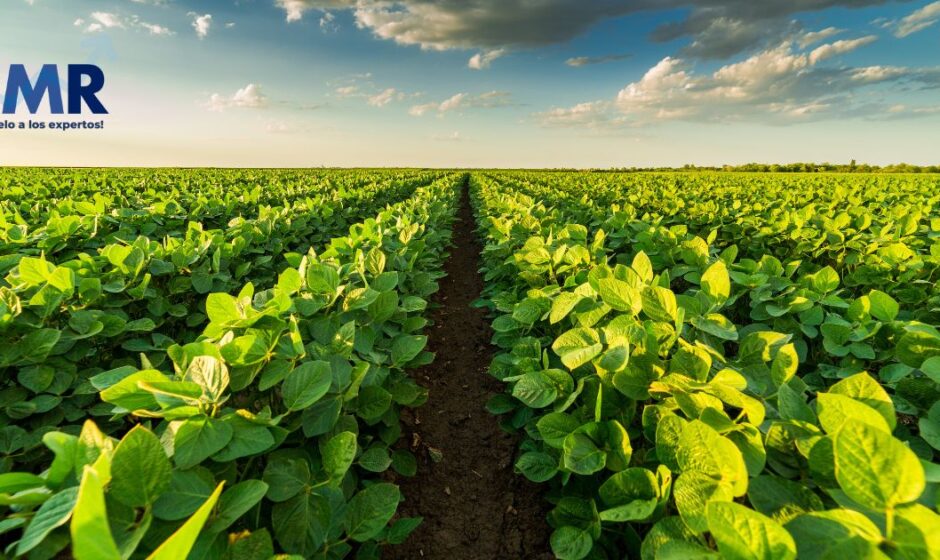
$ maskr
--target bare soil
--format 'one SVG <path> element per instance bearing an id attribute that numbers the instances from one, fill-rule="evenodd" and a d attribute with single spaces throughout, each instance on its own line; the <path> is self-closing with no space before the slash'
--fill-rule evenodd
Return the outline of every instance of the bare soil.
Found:
<path id="1" fill-rule="evenodd" d="M 429 349 L 437 354 L 433 364 L 413 371 L 414 378 L 429 391 L 429 401 L 419 409 L 403 414 L 406 438 L 418 455 L 418 476 L 398 479 L 405 501 L 400 507 L 401 516 L 422 516 L 425 520 L 405 544 L 387 548 L 382 557 L 397 560 L 443 559 L 450 560 L 539 560 L 552 558 L 548 544 L 550 531 L 545 519 L 548 507 L 540 495 L 539 488 L 513 472 L 518 439 L 502 430 L 496 418 L 483 409 L 490 396 L 502 391 L 501 383 L 486 373 L 495 349 L 490 344 L 491 331 L 485 310 L 471 306 L 483 289 L 483 280 L 478 271 L 481 245 L 474 230 L 474 221 L 465 184 L 449 259 L 444 266 L 448 277 L 441 280 L 431 317 L 433 326 L 429 330 Z"/>

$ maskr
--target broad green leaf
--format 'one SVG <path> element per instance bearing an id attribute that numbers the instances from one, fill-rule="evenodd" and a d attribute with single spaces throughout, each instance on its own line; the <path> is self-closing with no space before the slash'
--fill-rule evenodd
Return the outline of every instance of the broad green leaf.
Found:
<path id="1" fill-rule="evenodd" d="M 935 356 L 924 361 L 920 366 L 921 371 L 928 377 L 936 383 L 940 384 L 940 356 Z"/>
<path id="2" fill-rule="evenodd" d="M 888 557 L 879 551 L 878 546 L 883 538 L 877 526 L 865 516 L 859 512 L 843 509 L 815 512 L 802 514 L 786 524 L 786 529 L 795 539 L 799 560 L 827 560 L 849 558 L 856 558 L 870 560 L 887 560 Z"/>
<path id="3" fill-rule="evenodd" d="M 580 423 L 573 417 L 564 413 L 549 413 L 539 419 L 536 425 L 539 432 L 546 444 L 557 449 L 562 448 L 565 438 L 580 427 Z"/>
<path id="4" fill-rule="evenodd" d="M 605 467 L 607 460 L 607 454 L 595 444 L 587 434 L 576 432 L 566 437 L 563 444 L 562 464 L 564 468 L 576 474 L 587 475 L 600 471 Z"/>
<path id="5" fill-rule="evenodd" d="M 895 353 L 898 359 L 904 364 L 914 368 L 921 368 L 924 363 L 932 358 L 940 357 L 940 337 L 932 333 L 919 330 L 914 330 L 904 334 L 897 343 Z"/>
<path id="6" fill-rule="evenodd" d="M 731 291 L 729 274 L 724 261 L 718 260 L 713 264 L 702 274 L 700 282 L 703 292 L 707 295 L 714 301 L 720 304 L 724 303 L 730 296 Z"/>
<path id="7" fill-rule="evenodd" d="M 186 371 L 185 378 L 199 385 L 212 402 L 219 401 L 228 387 L 230 379 L 228 369 L 223 361 L 211 356 L 196 356 L 190 363 Z"/>
<path id="8" fill-rule="evenodd" d="M 893 558 L 905 560 L 934 559 L 940 556 L 940 515 L 928 508 L 920 504 L 915 504 L 898 509 L 891 538 L 892 543 L 897 547 Z"/>
<path id="9" fill-rule="evenodd" d="M 553 351 L 559 356 L 566 367 L 573 370 L 587 363 L 600 354 L 603 349 L 598 333 L 594 329 L 584 328 L 575 328 L 564 333 L 555 340 L 552 346 Z"/>
<path id="10" fill-rule="evenodd" d="M 707 505 L 708 528 L 717 545 L 722 557 L 731 560 L 795 560 L 797 551 L 795 542 L 788 532 L 781 526 L 768 517 L 733 502 L 712 502 Z"/>
<path id="11" fill-rule="evenodd" d="M 165 382 L 170 381 L 164 374 L 156 370 L 143 370 L 126 377 L 115 384 L 100 392 L 101 400 L 130 411 L 142 409 L 155 409 L 159 406 L 153 394 L 139 387 L 139 382 Z"/>
<path id="12" fill-rule="evenodd" d="M 901 442 L 886 432 L 862 423 L 848 423 L 837 433 L 835 440 L 835 474 L 841 488 L 851 499 L 868 508 L 879 511 L 914 501 L 924 492 L 925 484 L 924 470 L 915 454 Z"/>
<path id="13" fill-rule="evenodd" d="M 43 478 L 29 473 L 13 472 L 0 474 L 0 493 L 5 494 L 13 494 L 23 490 L 34 488 L 39 488 L 45 486 L 46 482 Z"/>
<path id="14" fill-rule="evenodd" d="M 557 388 L 550 378 L 544 375 L 539 371 L 525 373 L 513 386 L 512 391 L 512 396 L 516 398 L 530 408 L 538 409 L 546 407 L 555 402 L 559 395 Z"/>
<path id="15" fill-rule="evenodd" d="M 392 465 L 392 460 L 387 448 L 383 447 L 372 447 L 363 452 L 356 464 L 368 471 L 378 473 L 386 471 Z"/>
<path id="16" fill-rule="evenodd" d="M 754 509 L 780 523 L 785 523 L 794 517 L 803 513 L 824 510 L 823 501 L 809 488 L 801 483 L 767 474 L 763 474 L 750 480 L 747 497 Z"/>
<path id="17" fill-rule="evenodd" d="M 587 557 L 593 547 L 593 540 L 588 532 L 576 527 L 564 526 L 555 530 L 550 537 L 550 542 L 552 551 L 558 560 L 581 560 Z"/>
<path id="18" fill-rule="evenodd" d="M 187 469 L 197 465 L 225 447 L 233 437 L 233 429 L 231 425 L 223 421 L 201 415 L 182 421 L 176 432 L 174 440 L 174 461 L 178 468 Z"/>
<path id="19" fill-rule="evenodd" d="M 402 544 L 408 537 L 423 521 L 423 517 L 416 517 L 414 518 L 400 518 L 393 522 L 388 531 L 387 540 L 389 544 Z"/>
<path id="20" fill-rule="evenodd" d="M 640 560 L 653 560 L 666 557 L 669 548 L 680 543 L 684 543 L 695 546 L 700 544 L 697 535 L 677 516 L 671 516 L 662 519 L 655 523 L 642 541 Z M 676 560 L 687 558 L 683 555 L 675 556 Z"/>
<path id="21" fill-rule="evenodd" d="M 837 393 L 819 393 L 817 397 L 816 410 L 821 426 L 828 434 L 836 434 L 846 424 L 864 423 L 889 434 L 892 430 L 884 417 L 875 409 L 853 398 Z"/>
<path id="22" fill-rule="evenodd" d="M 689 471 L 679 475 L 674 484 L 673 495 L 676 507 L 683 520 L 695 533 L 700 534 L 709 530 L 706 515 L 706 508 L 709 502 L 723 501 L 730 502 L 734 499 L 733 491 L 728 483 L 717 480 L 699 471 Z"/>
<path id="23" fill-rule="evenodd" d="M 169 487 L 154 504 L 153 509 L 154 516 L 160 519 L 171 521 L 181 520 L 193 514 L 213 492 L 215 484 L 211 472 L 201 467 L 184 471 L 174 469 Z"/>
<path id="24" fill-rule="evenodd" d="M 353 541 L 364 542 L 374 537 L 383 530 L 393 516 L 401 499 L 401 495 L 397 486 L 386 483 L 379 483 L 359 491 L 349 502 L 344 522 L 347 534 Z"/>
<path id="25" fill-rule="evenodd" d="M 281 391 L 283 400 L 288 409 L 292 411 L 302 410 L 314 404 L 328 392 L 332 381 L 332 371 L 329 363 L 324 361 L 312 361 L 303 363 L 288 374 L 281 386 Z"/>
<path id="26" fill-rule="evenodd" d="M 897 301 L 889 295 L 879 290 L 872 290 L 868 295 L 871 305 L 870 312 L 872 316 L 881 321 L 888 322 L 895 320 L 899 312 L 899 305 Z"/>
<path id="27" fill-rule="evenodd" d="M 896 417 L 893 403 L 889 395 L 879 383 L 866 373 L 862 372 L 844 379 L 830 387 L 829 393 L 845 395 L 865 404 L 876 410 L 885 420 L 891 431 L 896 427 Z"/>
<path id="28" fill-rule="evenodd" d="M 598 282 L 598 291 L 604 303 L 618 311 L 631 313 L 635 315 L 639 313 L 642 308 L 642 298 L 640 292 L 628 283 L 613 277 L 602 278 Z"/>
<path id="29" fill-rule="evenodd" d="M 525 477 L 533 482 L 542 483 L 552 479 L 558 473 L 558 460 L 548 454 L 534 451 L 523 453 L 516 462 L 515 467 L 517 471 L 522 473 Z"/>
<path id="30" fill-rule="evenodd" d="M 71 516 L 77 501 L 79 491 L 79 487 L 72 487 L 63 490 L 45 501 L 36 512 L 20 539 L 16 549 L 16 556 L 24 555 L 37 546 L 55 529 L 65 524 Z"/>
<path id="31" fill-rule="evenodd" d="M 748 475 L 743 456 L 735 444 L 701 421 L 696 420 L 684 425 L 678 442 L 677 459 L 680 473 L 695 471 L 725 482 L 737 497 L 743 495 L 747 489 Z"/>
<path id="32" fill-rule="evenodd" d="M 222 450 L 212 456 L 213 460 L 220 462 L 232 461 L 240 458 L 259 454 L 271 448 L 275 443 L 275 439 L 268 428 L 249 421 L 237 415 L 233 415 L 222 420 L 231 425 L 233 430 L 233 435 L 231 439 Z"/>
<path id="33" fill-rule="evenodd" d="M 643 290 L 642 295 L 642 306 L 643 312 L 646 316 L 655 321 L 674 323 L 678 317 L 678 308 L 675 295 L 671 290 L 656 286 L 651 286 Z"/>
<path id="34" fill-rule="evenodd" d="M 549 316 L 549 322 L 554 325 L 567 317 L 571 312 L 584 297 L 571 292 L 562 292 L 556 296 L 553 301 Z"/>
<path id="35" fill-rule="evenodd" d="M 427 343 L 427 337 L 422 335 L 409 335 L 405 336 L 397 336 L 392 344 L 391 352 L 392 364 L 402 366 L 415 359 L 418 355 L 425 347 Z"/>
<path id="36" fill-rule="evenodd" d="M 116 500 L 129 507 L 143 507 L 152 504 L 170 485 L 172 467 L 158 438 L 143 426 L 139 424 L 124 436 L 113 452 L 111 471 L 112 477 L 109 493 Z"/>
<path id="37" fill-rule="evenodd" d="M 831 266 L 826 266 L 812 275 L 812 283 L 813 287 L 817 292 L 825 294 L 833 291 L 838 288 L 840 281 L 838 273 Z"/>
<path id="38" fill-rule="evenodd" d="M 311 474 L 310 467 L 307 461 L 300 458 L 283 458 L 279 457 L 268 462 L 263 475 L 263 479 L 268 485 L 267 499 L 276 502 L 283 502 L 297 495 L 311 480 Z"/>
<path id="39" fill-rule="evenodd" d="M 331 516 L 335 515 L 327 497 L 319 493 L 305 493 L 297 495 L 289 500 L 276 504 L 272 510 L 272 523 L 276 539 L 284 551 L 304 557 L 311 557 L 322 545 L 327 536 L 331 521 Z"/>
<path id="40" fill-rule="evenodd" d="M 332 480 L 341 480 L 349 469 L 354 461 L 358 448 L 356 434 L 349 432 L 342 432 L 332 437 L 323 447 L 321 455 L 325 472 Z"/>

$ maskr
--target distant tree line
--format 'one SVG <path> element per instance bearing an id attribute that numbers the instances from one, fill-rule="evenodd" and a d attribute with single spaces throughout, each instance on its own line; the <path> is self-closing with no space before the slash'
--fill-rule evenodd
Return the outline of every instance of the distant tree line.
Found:
<path id="1" fill-rule="evenodd" d="M 716 172 L 743 172 L 766 173 L 817 173 L 821 172 L 844 173 L 940 173 L 940 165 L 921 166 L 902 163 L 884 166 L 861 164 L 853 160 L 848 164 L 816 163 L 809 162 L 805 163 L 774 164 L 750 163 L 742 165 L 706 166 L 686 165 L 680 168 L 644 168 L 636 167 L 602 170 L 595 171 L 633 172 L 654 171 Z"/>

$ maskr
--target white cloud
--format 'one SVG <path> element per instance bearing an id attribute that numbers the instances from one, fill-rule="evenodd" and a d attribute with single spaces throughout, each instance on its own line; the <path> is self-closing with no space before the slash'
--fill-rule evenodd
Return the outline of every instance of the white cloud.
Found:
<path id="1" fill-rule="evenodd" d="M 402 99 L 403 95 L 394 88 L 388 88 L 383 91 L 375 95 L 369 97 L 368 101 L 369 105 L 376 107 L 383 107 L 387 105 L 391 102 L 397 99 Z"/>
<path id="2" fill-rule="evenodd" d="M 276 5 L 285 11 L 287 22 L 293 22 L 301 20 L 305 12 L 311 10 L 317 10 L 326 11 L 332 9 L 340 9 L 353 8 L 356 4 L 356 0 L 275 0 Z"/>
<path id="3" fill-rule="evenodd" d="M 114 13 L 97 11 L 99 12 L 92 12 L 88 19 L 82 18 L 76 19 L 73 23 L 74 26 L 82 28 L 82 31 L 86 33 L 96 33 L 111 29 L 134 29 L 147 31 L 149 34 L 157 36 L 167 36 L 174 35 L 174 32 L 168 28 L 161 25 L 145 22 L 135 15 L 125 17 Z"/>
<path id="4" fill-rule="evenodd" d="M 818 62 L 836 56 L 850 52 L 858 48 L 872 43 L 877 40 L 876 36 L 870 35 L 868 36 L 850 40 L 842 40 L 827 44 L 822 45 L 813 50 L 810 54 L 809 60 L 811 65 L 815 65 Z"/>
<path id="5" fill-rule="evenodd" d="M 410 115 L 418 117 L 431 113 L 436 113 L 440 116 L 450 112 L 466 109 L 481 108 L 485 109 L 509 106 L 512 102 L 511 93 L 502 91 L 493 91 L 475 95 L 467 93 L 459 93 L 441 102 L 433 102 L 412 106 L 409 111 Z"/>
<path id="6" fill-rule="evenodd" d="M 236 108 L 259 109 L 268 106 L 268 98 L 263 93 L 260 85 L 251 83 L 246 86 L 236 91 L 233 95 L 229 96 L 213 93 L 204 105 L 211 111 L 221 112 L 231 108 Z"/>
<path id="7" fill-rule="evenodd" d="M 223 26 L 227 29 L 234 28 L 236 25 L 236 23 L 234 22 L 226 22 Z"/>
<path id="8" fill-rule="evenodd" d="M 940 82 L 940 68 L 919 69 L 877 66 L 863 67 L 823 66 L 824 61 L 871 43 L 876 39 L 870 36 L 824 44 L 812 50 L 799 49 L 799 41 L 787 42 L 722 67 L 709 74 L 697 73 L 693 64 L 683 58 L 667 57 L 648 70 L 642 78 L 625 86 L 614 99 L 583 103 L 567 108 L 555 108 L 535 115 L 538 121 L 547 126 L 598 128 L 605 127 L 644 126 L 674 120 L 714 122 L 745 120 L 780 124 L 838 116 L 870 116 L 887 109 L 876 98 L 864 97 L 864 89 L 876 84 L 905 83 L 931 88 Z"/>
<path id="9" fill-rule="evenodd" d="M 193 18 L 192 26 L 195 31 L 198 38 L 203 39 L 207 37 L 210 31 L 213 19 L 211 14 L 207 14 L 201 15 L 194 12 L 189 12 L 189 16 Z"/>
<path id="10" fill-rule="evenodd" d="M 927 5 L 915 11 L 907 16 L 896 21 L 890 22 L 889 26 L 894 28 L 894 33 L 896 37 L 903 38 L 932 26 L 940 19 L 940 0 Z"/>
<path id="11" fill-rule="evenodd" d="M 170 36 L 175 34 L 173 31 L 166 27 L 156 24 L 152 24 L 144 22 L 140 22 L 140 26 L 148 31 L 151 35 L 164 36 Z"/>
<path id="12" fill-rule="evenodd" d="M 506 54 L 506 49 L 495 49 L 475 54 L 468 62 L 468 67 L 472 69 L 479 70 L 489 68 L 492 62 Z"/>
<path id="13" fill-rule="evenodd" d="M 829 27 L 818 31 L 812 31 L 803 33 L 799 38 L 798 41 L 800 48 L 804 49 L 819 42 L 827 40 L 836 35 L 843 33 L 843 29 L 833 27 Z"/>
<path id="14" fill-rule="evenodd" d="M 122 29 L 126 27 L 122 17 L 116 14 L 107 12 L 93 12 L 89 17 L 88 21 L 81 18 L 77 19 L 74 23 L 75 26 L 84 28 L 83 31 L 87 33 L 93 33 L 109 29 Z"/>
<path id="15" fill-rule="evenodd" d="M 341 98 L 346 98 L 362 96 L 364 94 L 361 94 L 358 86 L 354 85 L 349 85 L 336 88 L 334 91 L 337 96 Z"/>

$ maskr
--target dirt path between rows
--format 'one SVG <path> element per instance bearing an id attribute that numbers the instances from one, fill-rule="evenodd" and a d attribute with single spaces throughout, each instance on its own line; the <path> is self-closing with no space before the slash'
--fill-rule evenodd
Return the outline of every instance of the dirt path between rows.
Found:
<path id="1" fill-rule="evenodd" d="M 478 270 L 481 246 L 476 235 L 467 190 L 464 186 L 450 257 L 445 266 L 447 277 L 441 280 L 431 317 L 433 324 L 429 332 L 429 349 L 437 354 L 434 364 L 412 372 L 417 381 L 429 389 L 429 401 L 418 410 L 404 416 L 406 438 L 418 444 L 418 476 L 398 481 L 406 501 L 399 507 L 401 515 L 425 517 L 422 524 L 404 545 L 387 548 L 382 557 L 397 560 L 445 559 L 450 560 L 539 560 L 552 558 L 548 547 L 549 529 L 544 518 L 548 510 L 536 486 L 513 472 L 517 439 L 501 430 L 497 420 L 483 408 L 489 397 L 503 390 L 500 383 L 486 373 L 494 350 L 489 343 L 491 332 L 485 310 L 470 307 L 484 286 Z M 439 463 L 431 458 L 439 452 Z"/>

